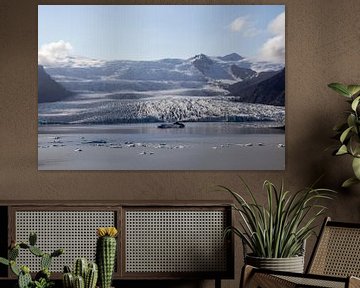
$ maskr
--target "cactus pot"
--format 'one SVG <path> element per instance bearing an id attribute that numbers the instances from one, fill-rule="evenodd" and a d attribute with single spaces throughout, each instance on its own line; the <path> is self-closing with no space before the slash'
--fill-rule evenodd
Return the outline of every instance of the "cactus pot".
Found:
<path id="1" fill-rule="evenodd" d="M 256 257 L 248 254 L 245 258 L 245 263 L 252 266 L 259 268 L 272 270 L 279 271 L 293 272 L 302 273 L 304 272 L 304 256 L 298 256 L 286 258 L 270 258 Z"/>

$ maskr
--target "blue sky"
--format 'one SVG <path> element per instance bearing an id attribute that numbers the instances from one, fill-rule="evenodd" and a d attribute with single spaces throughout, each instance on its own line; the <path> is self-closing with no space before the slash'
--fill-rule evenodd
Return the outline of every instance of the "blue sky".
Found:
<path id="1" fill-rule="evenodd" d="M 39 58 L 51 61 L 52 57 L 65 57 L 71 55 L 76 55 L 105 60 L 123 59 L 130 60 L 152 60 L 166 58 L 189 58 L 197 54 L 202 53 L 212 56 L 221 56 L 235 52 L 246 57 L 272 58 L 276 62 L 283 62 L 285 55 L 284 5 L 38 5 L 38 38 Z"/>

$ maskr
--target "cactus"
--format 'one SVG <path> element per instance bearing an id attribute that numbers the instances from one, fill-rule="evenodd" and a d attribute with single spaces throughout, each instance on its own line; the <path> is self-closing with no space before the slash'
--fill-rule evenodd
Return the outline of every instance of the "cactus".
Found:
<path id="1" fill-rule="evenodd" d="M 30 245 L 32 246 L 28 246 L 30 247 L 28 248 L 31 253 L 36 256 L 39 257 L 43 256 L 44 253 L 37 247 L 35 246 Z"/>
<path id="2" fill-rule="evenodd" d="M 36 272 L 35 279 L 36 280 L 40 280 L 41 278 L 48 279 L 50 278 L 51 273 L 48 268 L 45 268 L 41 270 L 37 273 Z"/>
<path id="3" fill-rule="evenodd" d="M 98 267 L 96 263 L 89 263 L 87 273 L 86 271 L 85 284 L 85 288 L 95 288 L 96 286 L 97 281 L 98 277 Z"/>
<path id="4" fill-rule="evenodd" d="M 9 260 L 13 260 L 15 261 L 19 254 L 19 246 L 16 245 L 16 246 L 8 251 L 8 254 Z"/>
<path id="5" fill-rule="evenodd" d="M 77 275 L 77 276 L 74 277 L 73 287 L 76 288 L 85 288 L 85 285 L 84 280 L 82 276 Z"/>
<path id="6" fill-rule="evenodd" d="M 63 282 L 63 287 L 66 288 L 73 288 L 74 286 L 74 277 L 72 273 L 66 272 L 68 273 L 64 273 L 62 278 Z"/>
<path id="7" fill-rule="evenodd" d="M 80 276 L 84 279 L 85 279 L 86 273 L 88 267 L 88 263 L 86 258 L 78 258 L 75 262 L 74 268 L 74 272 L 75 276 Z"/>
<path id="8" fill-rule="evenodd" d="M 35 233 L 30 233 L 29 240 L 29 244 L 23 242 L 17 243 L 15 241 L 11 241 L 8 253 L 8 259 L 0 257 L 0 263 L 9 266 L 12 271 L 18 278 L 18 284 L 19 288 L 39 287 L 50 287 L 54 283 L 50 281 L 50 273 L 49 268 L 53 257 L 59 256 L 63 253 L 63 249 L 59 249 L 50 254 L 45 253 L 35 246 L 37 237 Z M 29 252 L 38 257 L 41 257 L 41 264 L 40 262 L 41 270 L 35 275 L 35 281 L 32 280 L 29 267 L 25 266 L 19 267 L 16 262 L 20 249 L 28 250 Z"/>
<path id="9" fill-rule="evenodd" d="M 51 257 L 57 257 L 64 253 L 64 250 L 62 249 L 59 249 L 55 250 L 55 251 L 51 253 Z"/>
<path id="10" fill-rule="evenodd" d="M 115 227 L 109 227 L 105 228 L 97 228 L 97 234 L 99 237 L 97 240 L 96 255 L 96 259 L 99 270 L 99 283 L 100 288 L 110 288 L 111 286 L 112 276 L 114 269 L 116 254 L 116 239 L 117 231 Z"/>
<path id="11" fill-rule="evenodd" d="M 18 280 L 18 284 L 19 288 L 28 288 L 32 282 L 32 279 L 30 274 L 29 271 L 28 267 L 26 267 L 27 272 L 23 271 L 26 269 L 24 269 L 20 272 Z"/>
<path id="12" fill-rule="evenodd" d="M 10 263 L 11 262 L 7 259 L 2 257 L 0 257 L 0 263 L 8 266 Z"/>
<path id="13" fill-rule="evenodd" d="M 19 267 L 17 266 L 15 261 L 13 260 L 12 259 L 9 263 L 11 269 L 13 273 L 17 276 L 19 276 L 19 275 L 21 271 Z"/>
<path id="14" fill-rule="evenodd" d="M 63 280 L 63 284 L 64 288 L 78 288 L 74 285 L 76 280 L 78 286 L 84 285 L 83 288 L 95 288 L 96 286 L 98 275 L 98 269 L 96 263 L 92 263 L 86 264 L 88 263 L 87 259 L 83 258 L 77 258 L 74 264 L 74 273 L 71 273 L 71 270 L 69 266 L 64 266 Z"/>
<path id="15" fill-rule="evenodd" d="M 50 254 L 46 253 L 45 252 L 41 258 L 41 262 L 40 263 L 41 269 L 45 269 L 45 268 L 49 269 L 52 261 L 52 258 Z"/>
<path id="16" fill-rule="evenodd" d="M 32 232 L 31 232 L 29 236 L 29 243 L 31 246 L 35 246 L 37 241 L 37 237 L 36 233 Z"/>

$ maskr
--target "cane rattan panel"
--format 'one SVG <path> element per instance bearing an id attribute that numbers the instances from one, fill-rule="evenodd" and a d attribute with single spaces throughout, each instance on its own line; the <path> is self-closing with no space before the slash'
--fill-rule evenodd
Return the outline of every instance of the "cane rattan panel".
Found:
<path id="1" fill-rule="evenodd" d="M 95 260 L 96 236 L 96 228 L 106 226 L 115 226 L 115 211 L 16 211 L 15 215 L 16 225 L 15 235 L 17 242 L 23 241 L 28 243 L 29 232 L 36 231 L 38 241 L 36 245 L 45 252 L 50 253 L 59 248 L 64 248 L 65 253 L 53 260 L 50 271 L 55 272 L 62 272 L 64 264 L 71 266 L 76 258 L 81 257 L 85 257 L 89 260 Z M 38 271 L 40 267 L 40 259 L 34 256 L 28 251 L 21 250 L 17 262 L 27 264 L 32 271 Z"/>
<path id="2" fill-rule="evenodd" d="M 227 270 L 226 251 L 223 236 L 223 232 L 226 225 L 226 215 L 224 211 L 216 210 L 191 210 L 190 208 L 185 210 L 134 210 L 125 212 L 125 272 L 146 273 L 155 273 L 222 272 Z"/>
<path id="3" fill-rule="evenodd" d="M 315 274 L 337 276 L 353 276 L 360 277 L 360 229 L 356 229 L 347 227 L 340 227 L 326 226 L 323 232 L 323 235 L 317 251 L 312 265 L 309 272 Z"/>
<path id="4" fill-rule="evenodd" d="M 344 288 L 346 287 L 345 282 L 335 281 L 322 279 L 310 278 L 306 278 L 287 276 L 277 276 L 277 277 L 288 281 L 294 284 L 293 288 L 294 287 L 320 287 L 325 288 L 323 287 L 330 288 Z"/>

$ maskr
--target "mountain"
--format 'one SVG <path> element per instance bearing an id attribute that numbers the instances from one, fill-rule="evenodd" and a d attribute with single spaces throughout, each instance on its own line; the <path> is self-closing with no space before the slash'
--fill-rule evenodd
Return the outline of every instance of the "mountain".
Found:
<path id="1" fill-rule="evenodd" d="M 263 104 L 279 106 L 285 106 L 285 69 L 282 69 L 281 71 L 270 77 L 264 80 L 253 83 L 249 85 L 245 85 L 241 82 L 231 85 L 227 88 L 231 94 L 231 95 L 235 96 L 235 101 L 240 102 Z"/>
<path id="2" fill-rule="evenodd" d="M 230 66 L 230 69 L 233 75 L 237 78 L 244 79 L 248 79 L 253 77 L 257 74 L 254 70 L 247 68 L 243 68 L 238 66 L 234 64 Z"/>
<path id="3" fill-rule="evenodd" d="M 72 94 L 68 91 L 61 85 L 52 79 L 45 71 L 43 66 L 39 65 L 38 68 L 38 103 L 50 102 L 54 102 L 63 100 L 67 97 L 71 95 Z"/>
<path id="4" fill-rule="evenodd" d="M 272 72 L 282 69 L 283 65 L 265 62 L 259 62 L 248 60 L 235 53 L 224 56 L 216 57 L 208 56 L 204 54 L 199 54 L 187 59 L 165 59 L 149 61 L 138 61 L 122 60 L 102 61 L 78 59 L 74 56 L 58 65 L 47 65 L 46 70 L 52 78 L 69 90 L 79 90 L 104 91 L 109 88 L 112 92 L 122 90 L 133 90 L 137 91 L 174 89 L 171 87 L 182 88 L 200 88 L 215 82 L 220 82 L 228 84 L 232 84 L 261 76 L 262 71 Z"/>
<path id="5" fill-rule="evenodd" d="M 58 65 L 46 65 L 46 73 L 43 67 L 39 65 L 39 103 L 38 107 L 39 123 L 103 124 L 116 123 L 195 121 L 264 121 L 284 122 L 285 110 L 282 105 L 280 91 L 285 89 L 277 87 L 284 84 L 279 72 L 284 66 L 280 64 L 264 62 L 255 62 L 234 53 L 221 57 L 214 57 L 203 54 L 199 54 L 187 59 L 164 59 L 148 61 L 117 60 L 105 61 L 72 57 Z M 69 91 L 75 93 L 68 99 Z M 261 69 L 253 69 L 257 64 Z M 253 103 L 262 103 L 271 105 L 262 105 Z M 59 101 L 54 103 L 47 103 L 51 101 Z M 60 101 L 65 99 L 72 101 Z"/>
<path id="6" fill-rule="evenodd" d="M 217 58 L 223 61 L 231 61 L 231 62 L 243 60 L 245 58 L 236 53 L 232 53 L 225 56 L 221 56 Z"/>

